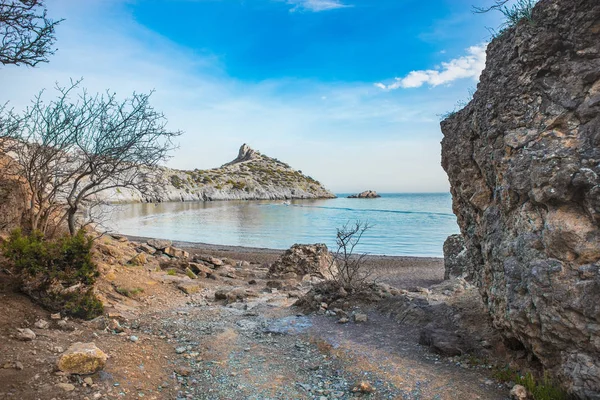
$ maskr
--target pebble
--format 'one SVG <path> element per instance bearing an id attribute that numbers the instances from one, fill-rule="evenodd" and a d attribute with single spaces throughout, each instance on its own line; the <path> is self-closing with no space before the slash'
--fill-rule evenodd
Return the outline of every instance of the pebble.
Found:
<path id="1" fill-rule="evenodd" d="M 93 379 L 91 377 L 87 377 L 85 378 L 84 379 L 84 383 L 86 383 L 86 384 L 91 386 L 93 383 Z"/>
<path id="2" fill-rule="evenodd" d="M 136 343 L 134 342 L 138 342 L 139 338 L 136 336 L 133 335 L 129 337 L 129 339 L 130 341 Z"/>
<path id="3" fill-rule="evenodd" d="M 46 321 L 42 319 L 40 319 L 33 325 L 38 329 L 46 329 L 49 327 L 49 323 Z"/>
<path id="4" fill-rule="evenodd" d="M 59 313 L 55 313 L 57 314 L 51 314 L 50 318 L 53 320 L 60 320 L 61 318 L 61 314 Z"/>
<path id="5" fill-rule="evenodd" d="M 19 361 L 16 361 L 14 365 L 14 368 L 17 370 L 22 370 L 24 369 L 24 365 Z"/>
<path id="6" fill-rule="evenodd" d="M 367 322 L 368 318 L 366 314 L 361 313 L 357 313 L 355 314 L 354 315 L 354 321 L 358 323 L 363 322 Z"/>
<path id="7" fill-rule="evenodd" d="M 186 347 L 177 347 L 175 350 L 175 351 L 177 354 L 181 354 L 185 352 L 186 351 Z"/>
<path id="8" fill-rule="evenodd" d="M 76 387 L 72 384 L 66 383 L 58 383 L 56 386 L 59 388 L 63 389 L 64 391 L 69 392 L 73 391 L 75 388 Z"/>

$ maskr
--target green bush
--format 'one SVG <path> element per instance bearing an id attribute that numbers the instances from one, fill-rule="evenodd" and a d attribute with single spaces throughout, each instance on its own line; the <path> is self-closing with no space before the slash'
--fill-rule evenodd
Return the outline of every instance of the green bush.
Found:
<path id="1" fill-rule="evenodd" d="M 103 314 L 104 310 L 102 302 L 96 297 L 91 288 L 90 288 L 82 293 L 78 292 L 72 293 L 62 296 L 62 302 L 65 304 L 61 307 L 63 312 L 68 315 L 87 320 L 92 319 Z"/>
<path id="2" fill-rule="evenodd" d="M 25 235 L 18 229 L 13 231 L 2 247 L 3 253 L 12 263 L 18 273 L 24 272 L 31 276 L 40 278 L 44 281 L 58 280 L 68 287 L 80 283 L 91 286 L 99 275 L 96 265 L 91 260 L 91 249 L 93 245 L 93 239 L 86 237 L 84 232 L 80 231 L 73 237 L 66 235 L 54 241 L 45 240 L 41 232 L 35 232 L 30 235 Z"/>
<path id="3" fill-rule="evenodd" d="M 65 235 L 56 240 L 46 240 L 41 232 L 34 232 L 29 235 L 24 235 L 21 230 L 15 230 L 10 235 L 8 239 L 2 246 L 2 252 L 22 278 L 27 285 L 35 284 L 35 288 L 31 288 L 27 291 L 38 293 L 37 298 L 42 305 L 52 309 L 59 309 L 70 315 L 85 318 L 96 316 L 102 313 L 102 304 L 95 296 L 89 286 L 93 285 L 99 275 L 97 267 L 91 260 L 91 251 L 93 244 L 93 239 L 86 236 L 84 232 L 80 231 L 74 236 Z M 56 283 L 63 287 L 68 288 L 79 284 L 83 286 L 72 291 L 56 292 Z"/>
<path id="4" fill-rule="evenodd" d="M 172 175 L 171 177 L 170 175 L 170 181 L 173 186 L 178 189 L 181 189 L 183 186 L 184 182 L 180 177 L 176 175 Z"/>

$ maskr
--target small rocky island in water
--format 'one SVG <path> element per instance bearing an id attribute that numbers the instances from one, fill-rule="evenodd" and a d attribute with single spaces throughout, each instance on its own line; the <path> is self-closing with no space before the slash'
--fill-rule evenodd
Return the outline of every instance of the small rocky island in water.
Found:
<path id="1" fill-rule="evenodd" d="M 364 191 L 358 194 L 354 194 L 347 197 L 349 198 L 377 198 L 381 197 L 376 191 L 368 190 L 366 191 Z"/>

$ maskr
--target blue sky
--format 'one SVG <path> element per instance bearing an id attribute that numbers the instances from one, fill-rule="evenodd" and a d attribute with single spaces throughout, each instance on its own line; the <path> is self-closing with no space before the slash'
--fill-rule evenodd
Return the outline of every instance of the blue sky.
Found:
<path id="1" fill-rule="evenodd" d="M 13 108 L 22 109 L 39 90 L 83 76 L 83 85 L 92 91 L 114 90 L 121 96 L 155 89 L 152 103 L 168 117 L 170 128 L 186 131 L 168 166 L 187 169 L 216 167 L 234 158 L 241 143 L 246 143 L 268 155 L 276 157 L 322 181 L 328 187 L 338 192 L 372 189 L 382 192 L 421 192 L 448 191 L 448 182 L 440 165 L 439 115 L 452 109 L 474 88 L 485 61 L 485 44 L 489 39 L 488 28 L 502 23 L 496 14 L 474 15 L 471 10 L 472 5 L 488 5 L 491 0 L 145 0 L 47 0 L 50 15 L 66 20 L 57 28 L 58 50 L 49 63 L 35 68 L 4 66 L 0 71 L 0 101 L 10 101 Z"/>

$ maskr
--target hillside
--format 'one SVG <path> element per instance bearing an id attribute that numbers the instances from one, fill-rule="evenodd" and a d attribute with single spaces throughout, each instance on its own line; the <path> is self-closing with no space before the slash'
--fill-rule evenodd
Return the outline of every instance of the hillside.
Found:
<path id="1" fill-rule="evenodd" d="M 188 201 L 295 199 L 326 198 L 335 198 L 334 194 L 322 186 L 319 182 L 284 163 L 276 159 L 268 157 L 244 144 L 240 149 L 236 159 L 220 167 L 207 170 L 194 170 L 190 171 L 161 168 L 146 172 L 145 184 L 149 187 L 149 195 L 144 196 L 138 189 L 113 189 L 102 194 L 102 200 L 116 203 L 139 202 Z"/>

